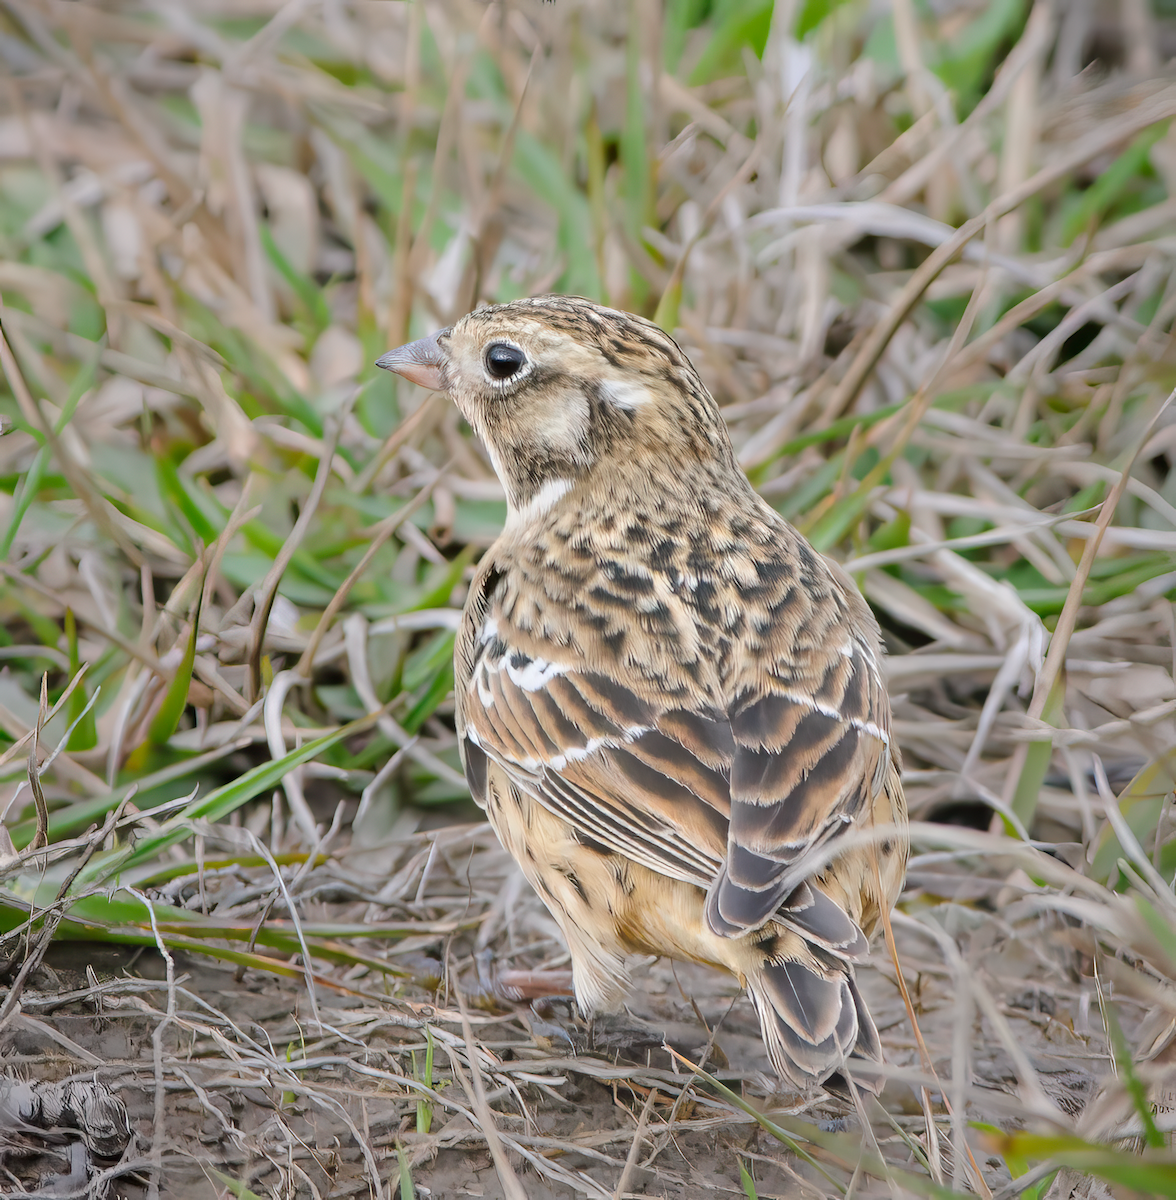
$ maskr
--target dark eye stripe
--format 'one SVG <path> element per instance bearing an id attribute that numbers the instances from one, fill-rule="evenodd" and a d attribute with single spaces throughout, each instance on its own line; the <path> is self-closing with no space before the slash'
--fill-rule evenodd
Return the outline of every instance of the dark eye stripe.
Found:
<path id="1" fill-rule="evenodd" d="M 522 350 L 508 343 L 494 343 L 489 346 L 485 354 L 485 362 L 486 370 L 492 378 L 503 380 L 508 379 L 517 373 L 525 363 L 526 359 Z"/>

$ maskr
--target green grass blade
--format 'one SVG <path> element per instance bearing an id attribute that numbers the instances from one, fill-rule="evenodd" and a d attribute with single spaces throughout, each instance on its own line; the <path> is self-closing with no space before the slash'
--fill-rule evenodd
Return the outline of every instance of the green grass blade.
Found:
<path id="1" fill-rule="evenodd" d="M 16 535 L 31 503 L 39 492 L 50 457 L 48 446 L 42 445 L 22 483 L 20 493 L 15 502 L 11 519 L 0 543 L 0 558 L 7 558 Z M 88 351 L 72 382 L 65 402 L 54 427 L 55 434 L 60 435 L 71 420 L 81 399 L 93 385 L 105 345 L 104 337 Z M 44 440 L 39 431 L 30 428 L 30 432 L 39 443 Z"/>
<path id="2" fill-rule="evenodd" d="M 690 75 L 689 82 L 693 87 L 723 76 L 742 74 L 741 50 L 746 46 L 751 48 L 759 58 L 763 54 L 770 29 L 774 5 L 771 0 L 752 0 L 752 2 L 724 6 L 725 15 L 707 43 L 704 51 Z"/>
<path id="3" fill-rule="evenodd" d="M 804 0 L 796 19 L 795 30 L 795 38 L 801 40 L 826 20 L 830 15 L 844 4 L 848 0 Z"/>
<path id="4" fill-rule="evenodd" d="M 972 109 L 979 97 L 982 83 L 1002 47 L 1016 40 L 1018 29 L 1025 22 L 1026 0 L 990 0 L 978 8 L 978 15 L 952 38 L 951 46 L 934 67 L 935 73 L 955 95 L 962 115 Z"/>
<path id="5" fill-rule="evenodd" d="M 738 1163 L 740 1175 L 740 1183 L 748 1200 L 758 1200 L 758 1195 L 753 1178 L 747 1168 L 742 1159 L 738 1159 Z"/>
<path id="6" fill-rule="evenodd" d="M 1118 801 L 1121 812 L 1128 826 L 1140 842 L 1145 842 L 1155 833 L 1166 795 L 1176 786 L 1176 752 L 1170 749 L 1143 766 L 1119 794 Z M 1115 865 L 1125 852 L 1109 823 L 1105 828 L 1090 868 L 1090 875 L 1100 881 L 1106 881 L 1115 869 Z M 1176 842 L 1169 840 L 1161 852 L 1160 868 L 1170 876 L 1176 868 Z"/>
<path id="7" fill-rule="evenodd" d="M 20 482 L 18 492 L 15 497 L 11 519 L 0 543 L 0 558 L 7 558 L 17 533 L 31 504 L 39 492 L 49 459 L 49 452 L 47 446 L 41 446 L 34 458 L 30 469 Z"/>
<path id="8" fill-rule="evenodd" d="M 243 1183 L 215 1167 L 209 1167 L 210 1171 L 237 1200 L 264 1200 L 261 1196 L 251 1190 Z"/>
<path id="9" fill-rule="evenodd" d="M 193 673 L 199 630 L 203 590 L 201 586 L 195 600 L 190 633 L 183 657 L 167 690 L 162 705 L 148 728 L 148 741 L 154 745 L 164 745 L 175 732 L 186 706 Z"/>
<path id="10" fill-rule="evenodd" d="M 1109 1004 L 1103 1009 L 1115 1059 L 1125 1089 L 1144 1128 L 1144 1140 L 1150 1148 L 1159 1150 L 1166 1149 L 1167 1138 L 1157 1129 L 1148 1099 L 1147 1090 L 1138 1074 L 1130 1047 L 1113 1006 Z"/>
<path id="11" fill-rule="evenodd" d="M 599 299 L 602 279 L 597 268 L 596 252 L 591 235 L 592 219 L 587 199 L 567 176 L 553 151 L 525 128 L 520 127 L 516 132 L 513 168 L 526 187 L 553 209 L 559 219 L 559 246 L 566 259 L 566 268 L 555 289 Z"/>
<path id="12" fill-rule="evenodd" d="M 1176 929 L 1158 913 L 1152 904 L 1143 896 L 1137 893 L 1134 896 L 1135 904 L 1151 933 L 1161 948 L 1167 960 L 1167 969 L 1170 976 L 1176 974 Z"/>
<path id="13" fill-rule="evenodd" d="M 668 333 L 672 335 L 679 322 L 679 316 L 683 292 L 683 286 L 680 278 L 676 274 L 664 291 L 658 303 L 653 319 L 656 324 Z"/>
<path id="14" fill-rule="evenodd" d="M 88 351 L 70 386 L 66 401 L 55 424 L 55 433 L 60 435 L 71 420 L 81 399 L 94 384 L 98 367 L 105 347 L 105 337 L 94 344 L 92 349 Z"/>
<path id="15" fill-rule="evenodd" d="M 140 840 L 133 850 L 122 850 L 93 862 L 78 879 L 79 890 L 99 877 L 108 877 L 117 870 L 138 866 L 151 861 L 164 849 L 190 836 L 189 821 L 199 819 L 215 822 L 223 818 L 266 790 L 277 785 L 285 774 L 347 738 L 368 729 L 374 724 L 378 714 L 370 714 L 292 750 L 279 759 L 269 761 L 251 769 L 234 781 L 192 802 L 180 813 Z"/>
<path id="16" fill-rule="evenodd" d="M 826 553 L 840 542 L 862 518 L 870 503 L 874 482 L 867 488 L 864 482 L 850 494 L 842 497 L 823 515 L 808 533 L 808 539 L 819 552 Z"/>
<path id="17" fill-rule="evenodd" d="M 620 142 L 620 158 L 623 169 L 623 182 L 625 197 L 626 223 L 630 237 L 637 246 L 643 244 L 642 230 L 651 220 L 653 214 L 654 182 L 647 146 L 646 129 L 647 112 L 641 77 L 641 25 L 640 6 L 632 4 L 629 8 L 629 34 L 626 45 L 626 107 Z M 630 306 L 642 311 L 649 286 L 634 266 L 630 266 Z"/>
<path id="18" fill-rule="evenodd" d="M 174 464 L 166 454 L 160 454 L 155 457 L 156 476 L 161 497 L 180 513 L 188 526 L 206 546 L 215 541 L 224 526 L 218 527 L 189 493 Z"/>
<path id="19" fill-rule="evenodd" d="M 1034 818 L 1041 790 L 1052 760 L 1053 750 L 1052 740 L 1029 742 L 1023 767 L 1016 786 L 1011 808 L 1026 830 L 1030 829 Z M 1057 728 L 1063 717 L 1064 686 L 1060 678 L 1049 695 L 1043 715 L 1043 721 Z"/>
<path id="20" fill-rule="evenodd" d="M 107 795 L 79 801 L 50 813 L 49 834 L 51 841 L 83 829 L 117 807 L 134 788 L 137 794 L 137 802 L 142 805 L 144 794 L 196 773 L 227 757 L 249 742 L 237 741 L 168 765 L 141 777 Z M 32 820 L 21 822 L 11 828 L 11 837 L 18 848 L 28 844 L 36 831 Z M 155 804 L 167 803 L 167 799 L 156 799 Z"/>
<path id="21" fill-rule="evenodd" d="M 399 1200 L 415 1200 L 416 1195 L 409 1162 L 403 1146 L 398 1140 L 395 1147 L 399 1166 Z"/>
<path id="22" fill-rule="evenodd" d="M 1093 1175 L 1137 1193 L 1176 1198 L 1176 1156 L 1154 1150 L 1134 1154 L 1108 1146 L 1087 1142 L 1075 1136 L 1034 1134 L 1024 1130 L 1012 1133 L 984 1138 L 989 1147 L 1007 1160 L 1014 1159 L 1055 1162 L 1060 1166 Z"/>
<path id="23" fill-rule="evenodd" d="M 304 307 L 316 336 L 331 323 L 331 312 L 321 288 L 311 279 L 294 268 L 275 241 L 268 225 L 261 223 L 258 228 L 260 240 L 267 258 L 290 287 Z"/>
<path id="24" fill-rule="evenodd" d="M 849 436 L 858 427 L 867 429 L 900 411 L 905 404 L 894 404 L 864 415 L 852 415 L 833 422 L 823 429 L 791 440 L 774 451 L 769 458 L 748 472 L 753 483 L 762 483 L 766 477 L 767 468 L 780 458 L 792 456 L 809 447 Z"/>
<path id="25" fill-rule="evenodd" d="M 423 1072 L 419 1077 L 424 1086 L 431 1090 L 433 1086 L 433 1076 L 435 1043 L 430 1025 L 425 1025 L 426 1049 L 424 1068 Z M 416 1120 L 417 1132 L 421 1134 L 429 1134 L 433 1116 L 433 1105 L 427 1098 L 417 1100 Z"/>
<path id="26" fill-rule="evenodd" d="M 1134 138 L 1127 148 L 1095 181 L 1082 195 L 1077 205 L 1064 222 L 1061 237 L 1062 245 L 1068 246 L 1085 230 L 1094 228 L 1128 186 L 1135 180 L 1148 160 L 1152 148 L 1168 131 L 1168 122 L 1164 121 L 1145 130 Z"/>

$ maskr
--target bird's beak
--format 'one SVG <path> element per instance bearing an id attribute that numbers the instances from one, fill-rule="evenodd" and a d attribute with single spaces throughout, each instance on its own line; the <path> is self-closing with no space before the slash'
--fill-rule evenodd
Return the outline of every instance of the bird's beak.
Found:
<path id="1" fill-rule="evenodd" d="M 377 360 L 376 365 L 396 373 L 412 382 L 428 389 L 439 391 L 446 388 L 445 371 L 447 357 L 438 340 L 440 336 L 449 330 L 442 330 L 437 333 L 391 350 Z"/>

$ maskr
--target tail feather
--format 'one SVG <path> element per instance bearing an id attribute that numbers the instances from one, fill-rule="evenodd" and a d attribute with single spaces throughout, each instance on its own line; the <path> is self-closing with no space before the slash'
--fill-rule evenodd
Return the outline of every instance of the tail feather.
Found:
<path id="1" fill-rule="evenodd" d="M 841 958 L 854 959 L 863 958 L 868 951 L 868 943 L 858 924 L 831 898 L 820 888 L 804 882 L 795 889 L 775 915 L 775 920 L 801 933 L 806 940 L 827 950 Z"/>
<path id="2" fill-rule="evenodd" d="M 748 990 L 758 1014 L 765 1045 L 777 1073 L 801 1089 L 820 1083 L 837 1092 L 847 1090 L 842 1078 L 847 1067 L 857 1084 L 873 1092 L 879 1089 L 867 1064 L 883 1059 L 878 1034 L 848 964 L 839 964 L 827 975 L 821 974 L 800 961 L 767 961 L 748 980 Z"/>
<path id="3" fill-rule="evenodd" d="M 856 980 L 851 977 L 849 983 L 856 1011 L 858 1034 L 852 1057 L 873 1061 L 879 1063 L 883 1063 L 883 1054 L 878 1032 L 872 1017 L 856 984 Z"/>
<path id="4" fill-rule="evenodd" d="M 768 962 L 761 971 L 760 986 L 771 1007 L 799 1037 L 812 1046 L 823 1045 L 832 1037 L 841 1024 L 847 1000 L 844 977 L 839 971 L 831 978 L 822 977 L 798 961 Z"/>

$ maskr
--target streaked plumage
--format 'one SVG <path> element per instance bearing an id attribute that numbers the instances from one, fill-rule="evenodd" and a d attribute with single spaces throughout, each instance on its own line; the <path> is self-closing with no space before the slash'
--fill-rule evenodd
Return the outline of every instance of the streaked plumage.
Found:
<path id="1" fill-rule="evenodd" d="M 450 394 L 486 446 L 508 496 L 508 522 L 473 579 L 456 650 L 457 726 L 470 789 L 568 938 L 578 1002 L 586 1014 L 617 1007 L 627 989 L 626 956 L 636 953 L 662 954 L 727 968 L 744 982 L 756 1007 L 773 1066 L 798 1087 L 820 1082 L 843 1090 L 846 1057 L 858 1082 L 870 1087 L 869 1061 L 882 1059 L 877 1033 L 854 980 L 854 965 L 901 888 L 906 856 L 906 816 L 882 679 L 879 628 L 856 588 L 756 494 L 737 466 L 718 408 L 680 348 L 652 323 L 578 299 L 548 296 L 474 311 L 447 330 L 384 356 L 380 364 Z"/>

